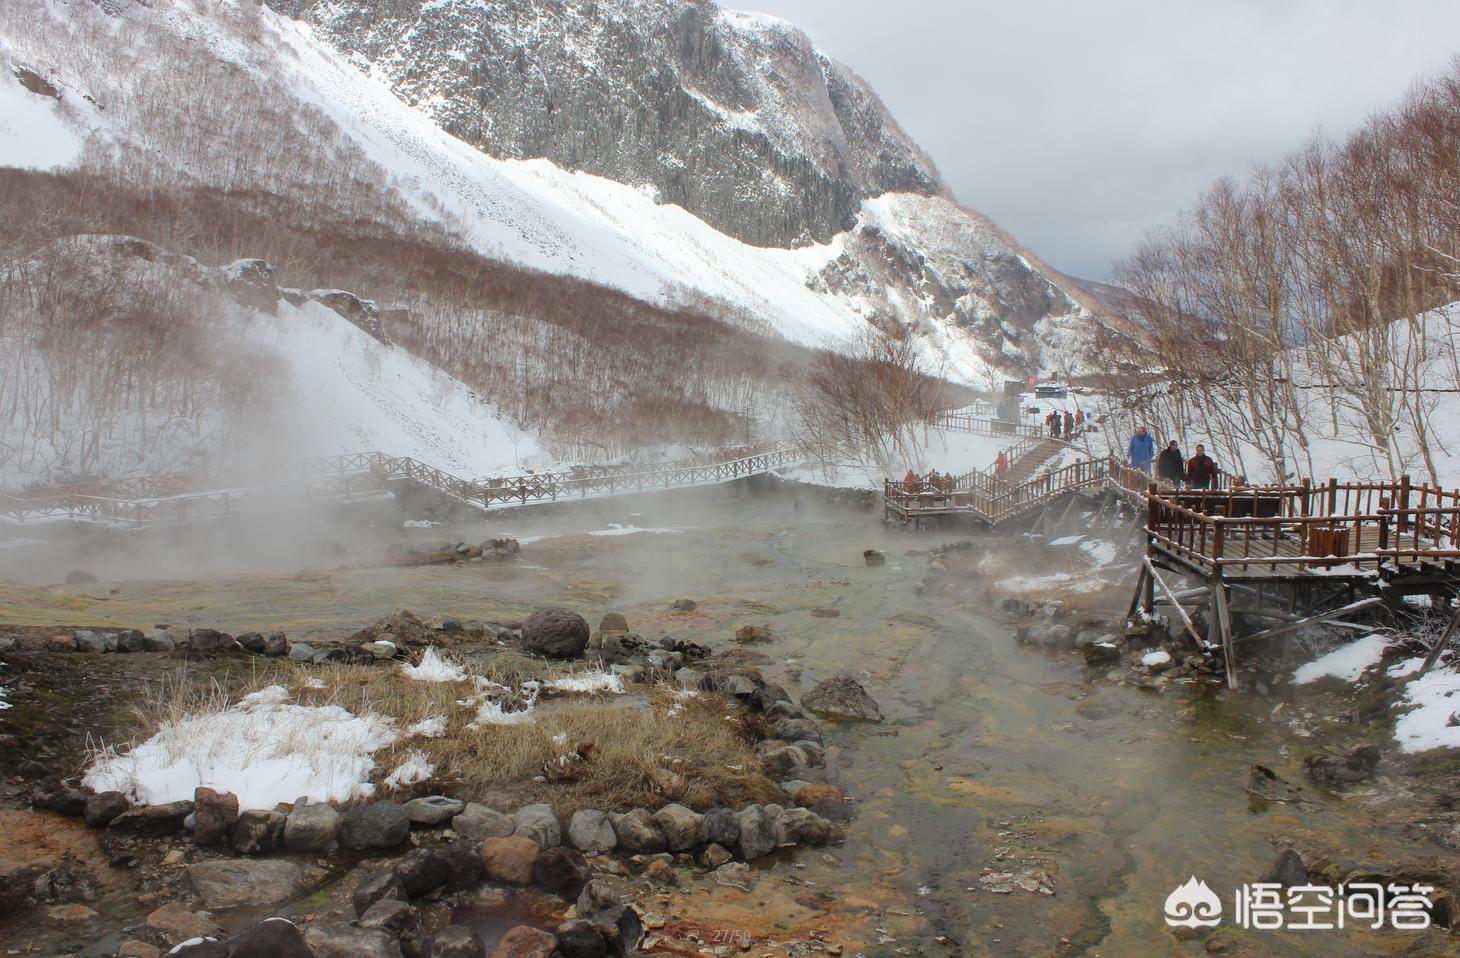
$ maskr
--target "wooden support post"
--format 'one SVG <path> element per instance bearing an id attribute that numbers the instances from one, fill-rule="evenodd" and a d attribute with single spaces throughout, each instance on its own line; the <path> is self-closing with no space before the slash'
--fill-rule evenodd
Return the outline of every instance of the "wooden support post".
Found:
<path id="1" fill-rule="evenodd" d="M 1306 625 L 1328 620 L 1385 602 L 1384 597 L 1369 597 L 1326 612 L 1295 619 L 1280 626 L 1246 637 L 1241 641 L 1248 642 L 1272 638 L 1298 629 Z"/>
<path id="2" fill-rule="evenodd" d="M 1185 609 L 1177 597 L 1177 593 L 1172 590 L 1161 577 L 1148 557 L 1143 564 L 1146 573 L 1159 587 L 1188 632 L 1196 643 L 1198 649 L 1207 649 L 1209 644 L 1206 638 L 1199 634 Z"/>
<path id="3" fill-rule="evenodd" d="M 1337 514 L 1337 487 L 1338 483 L 1336 478 L 1330 478 L 1328 484 L 1328 498 L 1327 515 L 1332 516 Z"/>
<path id="4" fill-rule="evenodd" d="M 1410 479 L 1408 474 L 1400 477 L 1398 497 L 1396 508 L 1406 511 L 1409 507 L 1410 495 Z M 1397 527 L 1396 531 L 1401 534 L 1407 531 L 1408 525 L 1407 515 L 1402 510 L 1398 517 Z"/>
<path id="5" fill-rule="evenodd" d="M 1145 594 L 1148 575 L 1147 565 L 1144 561 L 1141 565 L 1138 578 L 1127 613 L 1127 622 L 1132 622 L 1135 618 L 1137 610 L 1141 607 L 1143 598 Z"/>
<path id="6" fill-rule="evenodd" d="M 1428 654 L 1416 677 L 1425 675 L 1438 660 L 1440 655 L 1449 643 L 1451 638 L 1460 624 L 1460 607 L 1451 619 L 1447 627 Z"/>
<path id="7" fill-rule="evenodd" d="M 1217 566 L 1210 581 L 1213 617 L 1224 651 L 1226 683 L 1228 688 L 1234 691 L 1239 688 L 1236 657 L 1226 593 L 1226 586 L 1221 574 L 1221 567 Z"/>
<path id="8" fill-rule="evenodd" d="M 1301 493 L 1302 499 L 1301 514 L 1305 519 L 1311 515 L 1311 501 L 1312 495 L 1311 482 L 1310 478 L 1304 477 L 1301 481 Z"/>

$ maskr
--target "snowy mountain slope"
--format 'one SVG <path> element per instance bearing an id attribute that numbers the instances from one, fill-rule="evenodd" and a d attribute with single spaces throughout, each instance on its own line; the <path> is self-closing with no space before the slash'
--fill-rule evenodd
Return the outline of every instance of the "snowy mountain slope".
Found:
<path id="1" fill-rule="evenodd" d="M 447 225 L 486 255 L 614 286 L 652 302 L 673 301 L 687 291 L 763 322 L 795 342 L 821 346 L 853 335 L 869 320 L 912 327 L 952 375 L 981 383 L 995 377 L 989 366 L 1044 365 L 1034 323 L 1080 317 L 1082 312 L 1060 289 L 981 222 L 942 197 L 899 192 L 851 199 L 851 228 L 800 248 L 770 248 L 741 242 L 667 199 L 645 176 L 630 184 L 565 168 L 547 159 L 495 159 L 437 127 L 431 117 L 438 100 L 427 96 L 415 109 L 396 96 L 425 96 L 389 87 L 392 72 L 360 51 L 348 56 L 316 37 L 326 29 L 240 3 L 182 0 L 157 8 L 116 2 L 114 18 L 84 0 L 61 5 L 22 0 L 47 27 L 28 34 L 23 55 L 29 67 L 71 89 L 94 91 L 107 108 L 109 127 L 91 137 L 83 165 L 98 155 L 176 155 L 170 174 L 206 181 L 214 163 L 228 170 L 229 185 L 278 190 L 308 188 L 285 156 L 266 166 L 245 156 L 208 157 L 204 133 L 178 120 L 175 135 L 160 142 L 137 103 L 137 90 L 151 83 L 203 103 L 228 103 L 228 90 L 211 88 L 211 61 L 248 74 L 272 99 L 268 107 L 305 129 L 314 142 L 334 142 L 408 203 L 418 217 Z M 716 14 L 696 29 L 709 30 L 745 74 L 770 43 L 774 62 L 788 70 L 805 55 L 817 62 L 823 96 L 812 110 L 803 98 L 778 99 L 775 89 L 744 92 L 739 123 L 793 117 L 774 139 L 777 149 L 807 148 L 815 157 L 786 162 L 834 167 L 862 192 L 905 182 L 881 167 L 919 169 L 911 144 L 892 149 L 899 135 L 856 79 L 832 70 L 793 29 Z M 177 54 L 196 57 L 185 88 L 125 42 L 135 34 L 166 37 Z M 603 58 L 604 50 L 576 46 L 559 54 L 598 58 L 603 87 L 644 81 Z M 598 6 L 621 13 L 613 28 L 598 23 L 588 33 L 629 44 L 636 2 Z M 404 60 L 393 60 L 397 74 L 427 82 L 420 69 L 465 69 L 459 56 L 407 69 Z M 736 209 L 766 210 L 754 187 L 740 182 Z M 421 15 L 469 5 L 475 11 L 522 7 L 511 4 L 434 4 Z M 315 5 L 310 23 L 343 10 L 345 5 Z M 482 122 L 497 121 L 496 100 L 479 109 Z M 310 108 L 310 119 L 288 107 L 291 97 Z M 74 56 L 78 45 L 90 44 L 89 59 Z M 666 167 L 683 161 L 667 154 Z"/>
<path id="2" fill-rule="evenodd" d="M 0 488 L 74 475 L 136 475 L 197 469 L 226 470 L 240 479 L 270 476 L 277 465 L 312 457 L 375 450 L 413 457 L 462 476 L 486 477 L 554 465 L 533 436 L 506 422 L 462 384 L 397 345 L 384 343 L 315 298 L 291 303 L 269 284 L 266 266 L 254 280 L 241 282 L 238 267 L 210 268 L 132 238 L 95 236 L 67 240 L 63 257 L 87 319 L 61 336 L 62 318 L 47 309 L 41 284 L 57 251 L 45 250 L 35 259 L 34 318 L 0 335 L 0 406 L 11 413 L 0 421 Z M 272 298 L 270 308 L 253 305 Z"/>

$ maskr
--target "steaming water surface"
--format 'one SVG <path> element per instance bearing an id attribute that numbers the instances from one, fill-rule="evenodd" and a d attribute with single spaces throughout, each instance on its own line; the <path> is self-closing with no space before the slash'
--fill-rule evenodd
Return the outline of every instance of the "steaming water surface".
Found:
<path id="1" fill-rule="evenodd" d="M 1251 697 L 1171 689 L 1159 694 L 1092 677 L 1076 656 L 1049 657 L 1020 644 L 969 595 L 918 593 L 929 567 L 925 550 L 946 540 L 974 537 L 979 550 L 1002 548 L 978 533 L 909 535 L 880 526 L 874 513 L 797 505 L 788 494 L 756 498 L 740 490 L 509 517 L 461 528 L 383 529 L 351 539 L 346 556 L 361 566 L 305 576 L 214 576 L 188 581 L 106 583 L 119 591 L 90 611 L 129 623 L 139 618 L 245 629 L 283 626 L 301 635 L 343 635 L 397 608 L 486 619 L 552 602 L 577 609 L 594 622 L 604 611 L 622 611 L 642 635 L 664 632 L 726 648 L 739 624 L 768 624 L 779 638 L 757 649 L 774 660 L 766 669 L 796 696 L 840 670 L 854 672 L 883 707 L 885 723 L 831 726 L 829 763 L 858 806 L 845 845 L 828 855 L 807 850 L 762 877 L 749 905 L 737 891 L 687 892 L 686 908 L 704 908 L 707 921 L 734 911 L 761 916 L 753 933 L 785 941 L 815 911 L 844 912 L 849 936 L 870 936 L 865 954 L 1204 955 L 1209 939 L 1177 940 L 1161 921 L 1163 901 L 1173 888 L 1195 874 L 1222 895 L 1229 916 L 1234 886 L 1258 879 L 1278 854 L 1274 842 L 1285 837 L 1341 847 L 1353 861 L 1390 861 L 1402 837 L 1370 822 L 1360 799 L 1323 798 L 1310 807 L 1255 806 L 1244 792 L 1249 764 L 1260 761 L 1296 782 L 1303 742 L 1263 719 L 1272 703 Z M 533 537 L 518 565 L 400 570 L 372 565 L 387 540 L 478 539 L 509 532 Z M 1237 931 L 1227 921 L 1215 936 L 1243 954 L 1344 956 L 1400 953 L 1416 939 L 1395 933 Z M 611 523 L 665 531 L 589 537 Z M 887 565 L 867 568 L 860 555 L 869 546 L 887 551 Z M 700 602 L 694 613 L 671 613 L 668 603 L 681 595 Z M 816 607 L 836 607 L 838 618 L 812 617 Z"/>

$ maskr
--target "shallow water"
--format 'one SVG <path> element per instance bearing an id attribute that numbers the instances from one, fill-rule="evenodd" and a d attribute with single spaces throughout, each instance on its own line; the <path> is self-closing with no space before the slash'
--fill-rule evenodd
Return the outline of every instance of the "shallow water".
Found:
<path id="1" fill-rule="evenodd" d="M 768 624 L 779 638 L 756 648 L 776 660 L 767 670 L 797 696 L 836 671 L 856 673 L 883 708 L 885 723 L 831 726 L 829 762 L 859 809 L 840 849 L 799 851 L 761 878 L 753 893 L 696 885 L 661 904 L 706 932 L 745 931 L 758 943 L 795 941 L 816 929 L 869 955 L 1202 955 L 1214 941 L 1236 954 L 1349 956 L 1399 953 L 1419 942 L 1424 953 L 1445 954 L 1437 932 L 1241 931 L 1226 922 L 1214 933 L 1180 941 L 1161 920 L 1166 895 L 1193 874 L 1219 892 L 1230 916 L 1234 887 L 1258 879 L 1277 856 L 1279 839 L 1342 850 L 1337 861 L 1393 862 L 1406 843 L 1398 829 L 1377 824 L 1362 802 L 1318 795 L 1315 805 L 1257 807 L 1243 790 L 1253 761 L 1301 782 L 1299 759 L 1316 744 L 1266 720 L 1271 704 L 1254 695 L 1176 687 L 1161 693 L 1114 685 L 1087 672 L 1078 656 L 1049 656 L 1016 643 L 1010 629 L 987 616 L 978 592 L 918 595 L 929 557 L 905 554 L 980 532 L 906 534 L 880 525 L 875 513 L 816 507 L 812 495 L 756 497 L 745 490 L 503 518 L 465 529 L 389 530 L 355 548 L 347 560 L 366 561 L 387 540 L 478 539 L 507 532 L 534 537 L 518 565 L 401 570 L 364 567 L 302 577 L 230 578 L 119 583 L 66 593 L 65 621 L 169 621 L 233 629 L 284 627 L 303 634 L 340 635 L 394 609 L 500 619 L 539 604 L 562 603 L 591 619 L 618 610 L 645 636 L 664 632 L 725 648 L 739 624 Z M 979 878 L 986 869 L 1030 876 L 1032 889 L 993 890 Z M 677 532 L 588 537 L 611 521 Z M 45 596 L 27 594 L 29 617 L 60 615 Z M 886 566 L 867 567 L 860 554 L 871 546 L 887 552 Z M 682 595 L 699 601 L 694 613 L 671 613 L 669 602 Z M 811 616 L 819 606 L 839 609 L 837 619 Z M 1049 552 L 1049 569 L 1070 560 Z"/>

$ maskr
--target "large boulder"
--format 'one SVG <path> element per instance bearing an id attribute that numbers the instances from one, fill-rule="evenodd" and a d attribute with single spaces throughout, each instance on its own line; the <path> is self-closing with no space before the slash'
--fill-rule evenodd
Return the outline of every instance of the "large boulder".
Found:
<path id="1" fill-rule="evenodd" d="M 533 880 L 536 885 L 552 892 L 562 895 L 570 900 L 575 900 L 593 875 L 582 853 L 576 850 L 562 847 L 544 849 L 534 864 Z"/>
<path id="2" fill-rule="evenodd" d="M 1305 773 L 1315 782 L 1329 788 L 1340 788 L 1365 782 L 1373 778 L 1381 755 L 1377 747 L 1370 744 L 1362 744 L 1341 755 L 1329 755 L 1311 754 L 1304 757 L 1303 764 Z"/>
<path id="3" fill-rule="evenodd" d="M 294 806 L 287 816 L 284 831 L 284 845 L 288 850 L 298 852 L 309 852 L 324 851 L 334 844 L 340 826 L 342 815 L 329 803 L 306 804 L 302 803 Z"/>
<path id="4" fill-rule="evenodd" d="M 570 821 L 567 833 L 567 844 L 588 854 L 600 854 L 610 852 L 618 845 L 616 835 L 608 815 L 600 810 L 592 809 L 585 809 L 575 812 Z"/>
<path id="5" fill-rule="evenodd" d="M 205 914 L 193 911 L 180 902 L 174 901 L 155 909 L 146 916 L 145 924 L 150 933 L 170 945 L 193 938 L 217 937 L 222 931 L 215 922 Z"/>
<path id="6" fill-rule="evenodd" d="M 282 812 L 272 809 L 255 809 L 241 813 L 233 827 L 231 841 L 233 849 L 243 855 L 261 855 L 273 852 L 283 844 L 287 818 Z"/>
<path id="7" fill-rule="evenodd" d="M 739 840 L 740 828 L 736 813 L 722 806 L 707 810 L 704 814 L 707 841 L 729 848 L 735 847 Z"/>
<path id="8" fill-rule="evenodd" d="M 801 698 L 800 703 L 805 709 L 838 718 L 880 722 L 883 718 L 877 703 L 851 675 L 843 673 L 821 682 Z"/>
<path id="9" fill-rule="evenodd" d="M 747 861 L 754 861 L 770 853 L 779 844 L 780 836 L 774 820 L 763 805 L 752 804 L 739 811 L 736 816 L 739 827 L 738 844 L 742 857 Z"/>
<path id="10" fill-rule="evenodd" d="M 613 828 L 617 837 L 619 850 L 629 854 L 656 854 L 667 850 L 667 842 L 662 828 L 653 815 L 646 810 L 639 808 L 618 816 L 612 819 Z"/>
<path id="11" fill-rule="evenodd" d="M 113 818 L 108 826 L 111 830 L 135 834 L 156 835 L 166 835 L 182 831 L 193 810 L 193 803 L 187 799 L 174 802 L 132 808 Z"/>
<path id="12" fill-rule="evenodd" d="M 1285 888 L 1308 883 L 1307 869 L 1299 853 L 1290 847 L 1284 849 L 1265 875 L 1259 881 L 1266 884 L 1278 884 Z"/>
<path id="13" fill-rule="evenodd" d="M 522 628 L 522 646 L 526 650 L 554 658 L 570 659 L 580 656 L 587 645 L 590 637 L 590 627 L 583 617 L 571 611 L 554 608 L 537 610 L 528 617 Z"/>
<path id="14" fill-rule="evenodd" d="M 653 816 L 663 831 L 668 850 L 672 852 L 687 851 L 707 841 L 707 831 L 705 817 L 684 806 L 677 804 L 665 805 Z"/>
<path id="15" fill-rule="evenodd" d="M 512 816 L 477 803 L 467 803 L 461 813 L 452 818 L 451 827 L 456 833 L 464 838 L 478 842 L 491 837 L 505 837 L 513 834 L 516 824 Z"/>
<path id="16" fill-rule="evenodd" d="M 58 776 L 53 776 L 36 784 L 31 790 L 30 799 L 33 806 L 49 809 L 70 816 L 80 816 L 84 814 L 89 796 L 85 791 L 69 785 Z"/>
<path id="17" fill-rule="evenodd" d="M 537 843 L 529 838 L 518 836 L 509 836 L 500 838 L 487 838 L 481 843 L 479 854 L 483 869 L 488 879 L 509 884 L 526 885 L 531 884 L 534 877 L 533 870 L 541 850 Z"/>
<path id="18" fill-rule="evenodd" d="M 244 929 L 228 940 L 228 958 L 315 958 L 314 952 L 308 946 L 298 928 L 291 922 L 283 918 L 272 917 Z"/>
<path id="19" fill-rule="evenodd" d="M 438 795 L 413 799 L 405 803 L 404 808 L 408 818 L 414 825 L 433 826 L 442 824 L 462 812 L 466 806 L 465 801 Z"/>
<path id="20" fill-rule="evenodd" d="M 233 636 L 211 629 L 194 629 L 189 633 L 188 650 L 193 653 L 208 654 L 220 653 L 230 651 L 237 647 Z"/>
<path id="21" fill-rule="evenodd" d="M 226 840 L 239 816 L 239 803 L 236 795 L 229 792 L 220 792 L 205 786 L 195 788 L 194 803 L 194 826 L 193 837 L 195 844 L 202 846 L 221 844 Z"/>
<path id="22" fill-rule="evenodd" d="M 531 839 L 542 848 L 551 848 L 561 844 L 561 829 L 552 805 L 543 803 L 524 806 L 514 814 L 514 830 L 513 834 Z"/>
<path id="23" fill-rule="evenodd" d="M 295 862 L 278 859 L 217 859 L 190 865 L 187 870 L 187 878 L 206 907 L 213 910 L 247 906 L 254 907 L 267 907 L 290 900 L 303 892 L 317 878 L 317 872 Z"/>
<path id="24" fill-rule="evenodd" d="M 89 827 L 98 828 L 106 827 L 117 817 L 131 808 L 131 803 L 124 794 L 118 791 L 105 791 L 90 796 L 85 800 L 83 808 L 84 820 Z"/>
<path id="25" fill-rule="evenodd" d="M 404 808 L 396 802 L 381 801 L 351 808 L 343 815 L 337 838 L 342 846 L 357 850 L 394 847 L 406 840 L 410 830 L 410 820 Z"/>
<path id="26" fill-rule="evenodd" d="M 398 861 L 393 869 L 408 897 L 413 898 L 421 896 L 446 884 L 451 876 L 451 870 L 442 850 L 433 848 L 417 848 L 409 852 Z"/>

